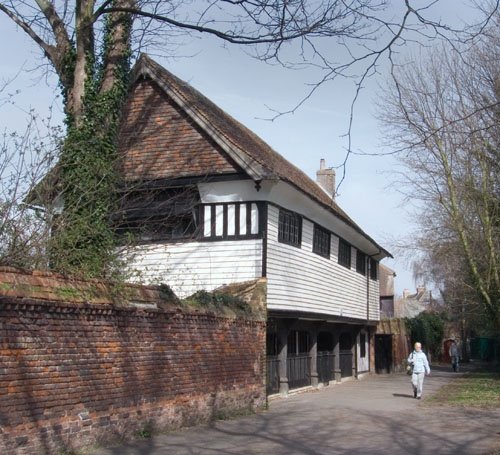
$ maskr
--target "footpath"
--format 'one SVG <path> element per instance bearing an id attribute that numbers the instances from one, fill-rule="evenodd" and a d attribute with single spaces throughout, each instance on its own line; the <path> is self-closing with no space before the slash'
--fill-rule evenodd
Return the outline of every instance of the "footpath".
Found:
<path id="1" fill-rule="evenodd" d="M 429 406 L 425 399 L 458 375 L 446 368 L 435 367 L 430 376 L 425 379 L 423 399 L 419 401 L 413 398 L 409 377 L 405 374 L 371 375 L 366 378 L 272 400 L 268 411 L 259 414 L 226 421 L 218 421 L 208 426 L 198 427 L 156 436 L 133 444 L 96 450 L 90 453 L 94 455 L 131 455 L 260 454 L 283 455 L 297 454 L 312 455 L 360 454 L 367 455 L 447 455 L 487 455 L 500 454 L 500 410 L 470 409 L 442 406 Z"/>

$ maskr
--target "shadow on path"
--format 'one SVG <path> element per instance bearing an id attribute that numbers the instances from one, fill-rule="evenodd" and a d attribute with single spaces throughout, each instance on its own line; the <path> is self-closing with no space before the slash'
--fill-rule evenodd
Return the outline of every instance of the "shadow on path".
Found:
<path id="1" fill-rule="evenodd" d="M 438 454 L 469 455 L 491 453 L 492 448 L 500 445 L 498 423 L 500 419 L 500 410 L 470 410 L 451 408 L 429 408 L 420 406 L 420 402 L 407 393 L 410 384 L 406 374 L 371 376 L 361 381 L 352 381 L 335 386 L 274 401 L 268 412 L 231 421 L 218 421 L 209 426 L 199 427 L 162 435 L 130 446 L 97 450 L 96 455 L 146 455 L 173 454 L 177 455 L 212 454 L 234 455 L 238 454 L 307 455 L 348 454 L 393 455 L 408 454 L 413 455 Z M 441 368 L 433 368 L 433 374 L 426 381 L 427 394 L 436 391 L 453 377 L 460 377 Z"/>

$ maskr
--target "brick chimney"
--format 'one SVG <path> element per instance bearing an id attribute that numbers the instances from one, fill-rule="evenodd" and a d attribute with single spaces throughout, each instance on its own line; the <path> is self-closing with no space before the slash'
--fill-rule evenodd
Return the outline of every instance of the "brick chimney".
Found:
<path id="1" fill-rule="evenodd" d="M 417 294 L 424 293 L 426 291 L 426 287 L 423 285 L 419 285 L 421 286 L 417 286 Z"/>
<path id="2" fill-rule="evenodd" d="M 332 168 L 325 168 L 325 159 L 320 159 L 320 168 L 315 175 L 317 176 L 316 181 L 321 188 L 333 199 L 335 199 L 335 170 Z"/>

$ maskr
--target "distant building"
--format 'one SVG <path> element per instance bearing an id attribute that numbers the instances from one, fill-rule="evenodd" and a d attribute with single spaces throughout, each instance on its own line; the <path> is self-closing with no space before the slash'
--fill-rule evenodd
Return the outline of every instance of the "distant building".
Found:
<path id="1" fill-rule="evenodd" d="M 394 317 L 394 280 L 396 273 L 391 269 L 383 264 L 379 264 L 379 281 L 380 303 L 380 318 L 390 318 Z"/>
<path id="2" fill-rule="evenodd" d="M 416 294 L 410 294 L 410 290 L 404 289 L 402 297 L 396 300 L 394 310 L 394 316 L 400 318 L 406 317 L 411 318 L 415 317 L 419 314 L 432 308 L 432 305 L 435 301 L 432 296 L 432 292 L 422 285 L 417 287 Z"/>
<path id="3" fill-rule="evenodd" d="M 402 318 L 400 308 L 395 304 L 394 289 L 394 284 L 396 273 L 391 269 L 379 263 L 379 282 L 380 304 L 380 313 L 381 319 L 377 326 L 375 337 L 375 369 L 377 373 L 388 373 L 396 371 L 401 371 L 404 367 L 410 351 L 410 341 L 407 331 L 405 322 Z"/>

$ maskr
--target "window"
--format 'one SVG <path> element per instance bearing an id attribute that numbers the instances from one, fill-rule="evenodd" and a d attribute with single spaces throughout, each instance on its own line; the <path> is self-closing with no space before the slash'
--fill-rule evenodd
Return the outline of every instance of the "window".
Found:
<path id="1" fill-rule="evenodd" d="M 330 232 L 315 224 L 314 226 L 313 239 L 313 252 L 322 256 L 328 259 L 330 258 L 330 252 L 331 236 Z"/>
<path id="2" fill-rule="evenodd" d="M 202 231 L 202 239 L 207 240 L 220 240 L 250 238 L 258 238 L 261 234 L 261 226 L 260 213 L 262 205 L 258 203 L 242 202 L 244 203 L 227 203 L 207 204 L 201 205 Z"/>
<path id="3" fill-rule="evenodd" d="M 199 213 L 198 209 L 199 195 L 197 188 L 193 187 L 175 187 L 160 190 L 140 189 L 133 191 L 120 199 L 119 209 L 112 215 L 115 231 L 120 238 L 125 239 L 130 237 L 139 242 L 153 242 L 167 240 L 193 239 L 198 235 L 199 227 Z"/>
<path id="4" fill-rule="evenodd" d="M 378 280 L 378 262 L 372 258 L 370 258 L 370 278 L 373 280 Z"/>
<path id="5" fill-rule="evenodd" d="M 280 350 L 279 341 L 277 333 L 273 332 L 268 332 L 266 335 L 266 355 L 269 356 L 276 356 L 278 355 Z"/>
<path id="6" fill-rule="evenodd" d="M 289 356 L 304 354 L 309 352 L 310 348 L 310 340 L 309 333 L 305 331 L 291 331 L 288 336 L 287 345 L 287 352 Z"/>
<path id="7" fill-rule="evenodd" d="M 299 247 L 300 248 L 301 244 L 302 222 L 301 216 L 295 213 L 286 210 L 280 209 L 279 214 L 278 239 L 279 242 Z"/>
<path id="8" fill-rule="evenodd" d="M 362 275 L 366 275 L 367 260 L 367 256 L 363 253 L 361 251 L 357 250 L 356 259 L 356 271 Z"/>
<path id="9" fill-rule="evenodd" d="M 372 258 L 370 258 L 370 278 L 373 280 L 378 280 L 378 262 Z"/>
<path id="10" fill-rule="evenodd" d="M 351 266 L 351 248 L 350 244 L 349 244 L 342 239 L 339 238 L 339 242 L 338 263 L 348 268 L 352 267 Z"/>
<path id="11" fill-rule="evenodd" d="M 381 317 L 391 318 L 394 317 L 394 299 L 393 295 L 388 297 L 380 297 L 380 313 Z"/>

